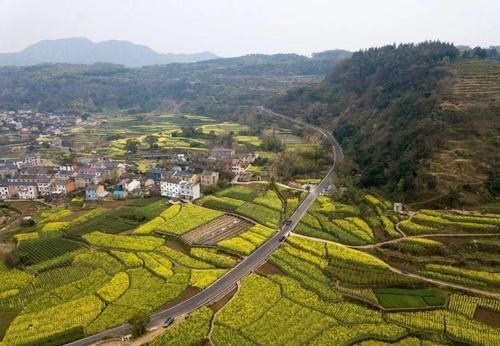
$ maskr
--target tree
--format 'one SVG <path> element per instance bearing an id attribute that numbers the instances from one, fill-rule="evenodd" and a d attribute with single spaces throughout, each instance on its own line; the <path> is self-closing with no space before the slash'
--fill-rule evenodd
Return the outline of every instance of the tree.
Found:
<path id="1" fill-rule="evenodd" d="M 150 316 L 144 313 L 142 314 L 137 315 L 130 320 L 129 321 L 130 326 L 131 324 L 131 329 L 132 337 L 135 338 L 139 337 L 143 335 L 147 332 L 147 327 L 150 321 Z"/>
<path id="2" fill-rule="evenodd" d="M 148 144 L 151 150 L 152 149 L 156 149 L 158 147 L 157 143 L 158 139 L 158 137 L 154 135 L 147 135 L 145 138 L 145 140 Z"/>
<path id="3" fill-rule="evenodd" d="M 125 150 L 127 150 L 127 152 L 133 153 L 137 153 L 138 149 L 138 147 L 139 143 L 135 140 L 129 140 L 131 139 L 127 140 L 125 147 Z"/>
<path id="4" fill-rule="evenodd" d="M 492 169 L 489 173 L 487 184 L 488 188 L 493 195 L 500 195 L 500 166 L 497 166 Z"/>

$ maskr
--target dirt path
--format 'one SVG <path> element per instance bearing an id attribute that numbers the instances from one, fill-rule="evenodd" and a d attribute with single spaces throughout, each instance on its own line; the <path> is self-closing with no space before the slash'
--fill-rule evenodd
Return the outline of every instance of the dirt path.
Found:
<path id="1" fill-rule="evenodd" d="M 406 239 L 430 238 L 443 237 L 499 237 L 499 234 L 491 233 L 455 233 L 441 234 L 428 234 L 411 236 L 407 236 L 400 238 L 394 239 L 373 244 L 363 245 L 359 245 L 347 246 L 355 249 L 370 249 L 379 247 L 384 245 L 396 243 L 400 242 Z"/>
<path id="2" fill-rule="evenodd" d="M 444 281 L 433 279 L 427 277 L 412 273 L 402 274 L 400 270 L 389 265 L 388 266 L 389 270 L 395 273 L 406 276 L 418 279 L 434 284 L 438 285 L 452 288 L 468 292 L 485 296 L 497 299 L 500 299 L 500 293 L 496 293 L 460 285 L 451 283 Z"/>
<path id="3" fill-rule="evenodd" d="M 208 335 L 208 339 L 211 345 L 215 345 L 214 344 L 212 340 L 212 335 L 215 325 L 214 325 L 216 317 L 219 312 L 222 308 L 218 310 L 213 314 L 210 324 L 210 329 Z M 241 286 L 240 282 L 237 282 L 236 292 L 234 292 L 234 294 L 232 296 L 225 304 L 227 304 L 235 298 L 238 294 L 240 292 Z"/>

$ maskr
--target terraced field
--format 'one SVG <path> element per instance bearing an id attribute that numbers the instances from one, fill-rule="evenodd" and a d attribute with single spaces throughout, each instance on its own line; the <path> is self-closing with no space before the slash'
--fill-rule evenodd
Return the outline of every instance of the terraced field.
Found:
<path id="1" fill-rule="evenodd" d="M 464 100 L 466 103 L 472 101 L 480 101 L 495 102 L 500 100 L 500 66 L 497 62 L 491 61 L 463 61 L 453 70 L 457 76 L 456 82 L 453 87 L 453 96 L 458 100 Z"/>
<path id="2" fill-rule="evenodd" d="M 438 296 L 434 288 L 404 289 L 390 286 L 415 285 L 410 279 L 388 272 L 386 264 L 372 256 L 340 245 L 335 245 L 292 236 L 271 258 L 271 262 L 283 271 L 279 274 L 252 274 L 243 280 L 237 293 L 215 314 L 206 309 L 193 313 L 191 317 L 169 329 L 152 344 L 158 345 L 168 341 L 177 344 L 189 344 L 195 341 L 208 340 L 214 345 L 367 345 L 427 345 L 446 344 L 497 345 L 500 341 L 500 331 L 493 326 L 492 316 L 499 316 L 500 304 L 495 300 L 454 293 L 446 303 L 441 292 Z M 395 311 L 380 310 L 377 299 Z M 370 289 L 376 282 L 384 288 L 374 290 Z M 483 316 L 484 309 L 490 314 L 490 321 Z M 397 311 L 404 308 L 417 310 Z"/>
<path id="3" fill-rule="evenodd" d="M 183 240 L 192 245 L 214 245 L 221 241 L 232 237 L 237 236 L 251 228 L 254 224 L 239 217 L 226 214 L 199 227 L 182 236 Z"/>

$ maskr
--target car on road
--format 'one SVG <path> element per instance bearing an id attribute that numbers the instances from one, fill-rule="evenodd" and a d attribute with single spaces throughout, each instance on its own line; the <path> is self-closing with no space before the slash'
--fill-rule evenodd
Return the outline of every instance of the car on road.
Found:
<path id="1" fill-rule="evenodd" d="M 291 219 L 287 219 L 285 222 L 285 226 L 288 226 L 292 224 L 292 220 Z"/>
<path id="2" fill-rule="evenodd" d="M 172 317 L 170 317 L 166 319 L 163 324 L 162 327 L 165 328 L 169 327 L 174 321 L 174 318 Z"/>

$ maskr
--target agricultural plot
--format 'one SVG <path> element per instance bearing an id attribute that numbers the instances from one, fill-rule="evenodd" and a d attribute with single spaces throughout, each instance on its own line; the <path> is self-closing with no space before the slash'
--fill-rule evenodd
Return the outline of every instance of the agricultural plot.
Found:
<path id="1" fill-rule="evenodd" d="M 177 214 L 158 227 L 158 232 L 180 236 L 202 225 L 223 215 L 222 212 L 190 204 L 185 204 Z"/>
<path id="2" fill-rule="evenodd" d="M 210 124 L 206 124 L 201 126 L 201 131 L 202 129 L 203 133 L 209 134 L 211 133 L 220 134 L 232 132 L 237 134 L 241 131 L 247 131 L 249 130 L 248 126 L 237 123 L 231 122 L 222 122 L 224 123 Z"/>
<path id="3" fill-rule="evenodd" d="M 235 139 L 238 143 L 248 144 L 251 145 L 255 147 L 260 147 L 262 144 L 262 140 L 257 136 L 250 136 L 238 135 L 240 136 L 235 136 L 234 140 Z"/>
<path id="4" fill-rule="evenodd" d="M 500 343 L 500 331 L 497 329 L 467 318 L 463 315 L 443 310 L 436 311 L 404 312 L 386 314 L 386 319 L 390 322 L 406 327 L 430 333 L 446 335 L 455 340 L 465 344 L 482 345 L 496 345 Z"/>
<path id="5" fill-rule="evenodd" d="M 114 249 L 118 249 L 142 251 L 151 251 L 157 248 L 162 245 L 164 241 L 162 239 L 150 236 L 127 236 L 115 235 L 99 232 L 94 232 L 92 233 L 86 234 L 83 238 L 90 243 L 96 246 Z"/>
<path id="6" fill-rule="evenodd" d="M 279 211 L 267 208 L 258 204 L 247 202 L 241 206 L 236 209 L 235 212 L 249 218 L 253 219 L 259 223 L 272 228 L 277 228 L 280 222 L 281 215 Z"/>
<path id="7" fill-rule="evenodd" d="M 242 201 L 250 202 L 254 200 L 257 196 L 257 191 L 249 187 L 247 187 L 240 185 L 236 185 L 231 187 L 230 187 L 221 191 L 217 193 L 217 196 L 222 197 L 229 197 L 235 199 L 244 200 Z"/>
<path id="8" fill-rule="evenodd" d="M 496 217 L 476 216 L 465 216 L 452 214 L 431 210 L 422 210 L 409 220 L 406 220 L 400 223 L 400 228 L 404 231 L 411 235 L 425 234 L 442 233 L 497 233 L 500 229 L 500 218 Z"/>
<path id="9" fill-rule="evenodd" d="M 192 245 L 214 245 L 223 240 L 242 234 L 254 225 L 253 224 L 241 218 L 230 215 L 223 215 L 183 235 L 181 239 Z"/>
<path id="10" fill-rule="evenodd" d="M 82 244 L 59 238 L 46 238 L 29 241 L 27 240 L 21 242 L 14 252 L 14 256 L 18 258 L 19 262 L 27 266 L 36 264 L 40 262 L 46 261 L 83 248 Z"/>
<path id="11" fill-rule="evenodd" d="M 224 251 L 232 254 L 241 255 L 245 256 L 250 254 L 257 248 L 265 242 L 274 232 L 273 230 L 263 226 L 257 225 L 251 228 L 247 231 L 235 237 L 227 239 L 217 243 L 217 247 Z"/>
<path id="12" fill-rule="evenodd" d="M 245 203 L 245 201 L 228 197 L 219 197 L 212 195 L 207 195 L 196 202 L 203 206 L 216 209 L 220 209 L 224 210 L 233 211 Z"/>
<path id="13" fill-rule="evenodd" d="M 108 117 L 95 115 L 99 121 L 106 121 L 106 127 L 90 128 L 81 128 L 73 132 L 73 141 L 77 144 L 82 144 L 88 151 L 95 150 L 101 154 L 108 155 L 116 159 L 124 159 L 127 153 L 126 148 L 127 139 L 138 141 L 138 149 L 145 152 L 151 150 L 146 138 L 150 135 L 156 136 L 158 148 L 166 150 L 179 148 L 190 150 L 207 150 L 207 141 L 202 138 L 188 138 L 180 136 L 182 126 L 201 128 L 204 133 L 209 134 L 212 130 L 216 133 L 223 133 L 227 131 L 238 131 L 243 130 L 247 127 L 234 123 L 216 123 L 213 119 L 206 117 L 175 114 L 150 115 L 146 114 L 136 115 L 122 115 L 115 117 Z"/>
<path id="14" fill-rule="evenodd" d="M 452 266 L 433 264 L 427 264 L 423 273 L 425 275 L 434 278 L 466 285 L 469 286 L 482 287 L 491 290 L 496 290 L 500 289 L 500 273 L 487 271 L 464 269 Z"/>
<path id="15" fill-rule="evenodd" d="M 212 340 L 215 345 L 231 344 L 232 340 L 238 340 L 239 344 L 322 344 L 331 344 L 332 340 L 329 334 L 340 333 L 348 328 L 342 326 L 344 322 L 349 322 L 349 330 L 356 329 L 345 341 L 358 341 L 375 337 L 385 340 L 394 340 L 407 334 L 406 329 L 390 324 L 384 323 L 379 313 L 357 305 L 324 301 L 314 293 L 301 287 L 294 279 L 278 276 L 263 277 L 256 275 L 252 275 L 243 281 L 240 292 L 215 316 L 215 328 L 212 335 Z"/>
<path id="16" fill-rule="evenodd" d="M 394 273 L 389 270 L 386 263 L 375 257 L 365 253 L 352 249 L 346 247 L 339 244 L 327 243 L 327 250 L 330 261 L 327 270 L 330 275 L 344 283 L 355 285 L 375 287 L 401 286 L 412 285 L 419 281 L 400 275 Z"/>
<path id="17" fill-rule="evenodd" d="M 200 345 L 206 340 L 210 329 L 210 324 L 213 314 L 213 313 L 208 307 L 204 307 L 190 314 L 189 318 L 184 322 L 175 325 L 170 328 L 161 336 L 153 340 L 151 344 L 152 346 L 175 345 Z"/>
<path id="18" fill-rule="evenodd" d="M 201 204 L 219 209 L 227 210 L 241 215 L 251 219 L 259 223 L 269 227 L 276 228 L 280 224 L 281 218 L 282 201 L 275 192 L 269 189 L 263 189 L 263 186 L 248 186 L 236 185 L 218 192 L 215 196 L 208 196 L 200 201 Z"/>
<path id="19" fill-rule="evenodd" d="M 446 302 L 444 298 L 437 295 L 433 289 L 406 289 L 386 288 L 374 289 L 375 294 L 380 305 L 386 308 L 414 308 L 423 307 L 444 306 Z"/>

